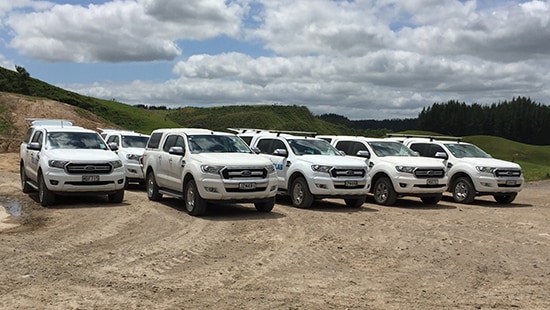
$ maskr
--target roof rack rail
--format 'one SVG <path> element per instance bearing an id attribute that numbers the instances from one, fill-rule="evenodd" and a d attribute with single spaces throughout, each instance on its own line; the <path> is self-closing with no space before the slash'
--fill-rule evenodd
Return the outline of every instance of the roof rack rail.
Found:
<path id="1" fill-rule="evenodd" d="M 229 130 L 239 133 L 245 133 L 249 132 L 258 133 L 264 132 L 275 133 L 278 135 L 283 134 L 300 134 L 306 136 L 311 135 L 309 136 L 314 136 L 318 133 L 314 132 L 304 131 L 296 131 L 276 130 L 263 129 L 243 128 L 226 128 Z"/>
<path id="2" fill-rule="evenodd" d="M 429 135 L 408 134 L 387 133 L 386 135 L 390 138 L 393 137 L 414 138 L 425 138 L 430 139 L 430 141 L 436 140 L 437 139 L 441 139 L 456 140 L 457 142 L 461 142 L 462 138 L 463 137 L 449 136 Z"/>
<path id="3" fill-rule="evenodd" d="M 72 120 L 62 119 L 58 119 L 38 118 L 25 118 L 25 119 L 30 125 L 37 126 L 59 126 L 63 127 L 66 126 L 70 126 L 74 125 Z"/>

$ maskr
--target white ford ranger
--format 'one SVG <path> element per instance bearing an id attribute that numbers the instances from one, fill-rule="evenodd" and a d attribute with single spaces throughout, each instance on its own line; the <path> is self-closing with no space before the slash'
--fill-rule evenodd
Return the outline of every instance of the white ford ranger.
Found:
<path id="1" fill-rule="evenodd" d="M 22 189 L 25 194 L 38 189 L 38 197 L 41 205 L 46 206 L 54 204 L 56 195 L 108 195 L 109 202 L 118 203 L 123 201 L 125 177 L 123 165 L 119 158 L 107 145 L 99 134 L 95 131 L 72 125 L 72 121 L 45 119 L 27 119 L 32 125 L 20 147 L 20 173 Z"/>
<path id="2" fill-rule="evenodd" d="M 101 130 L 101 135 L 111 148 L 116 148 L 116 151 L 125 168 L 126 176 L 126 187 L 131 182 L 136 182 L 141 185 L 145 185 L 145 179 L 142 168 L 142 157 L 150 135 L 147 135 L 131 131 L 112 129 L 107 129 L 97 128 Z"/>
<path id="3" fill-rule="evenodd" d="M 270 212 L 274 206 L 277 189 L 277 180 L 274 166 L 270 161 L 254 153 L 243 140 L 233 134 L 202 129 L 182 128 L 158 129 L 152 132 L 143 156 L 143 167 L 146 178 L 147 195 L 150 200 L 160 200 L 164 194 L 184 200 L 187 212 L 192 215 L 201 215 L 205 213 L 208 201 L 217 202 L 243 202 L 254 203 L 256 209 L 261 212 Z"/>
<path id="4" fill-rule="evenodd" d="M 492 195 L 498 203 L 511 203 L 522 189 L 524 182 L 522 170 L 518 164 L 512 162 L 496 159 L 475 145 L 469 143 L 461 142 L 459 138 L 453 141 L 439 140 L 432 138 L 412 137 L 403 139 L 403 143 L 423 156 L 437 158 L 446 165 L 449 178 L 449 184 L 448 191 L 452 193 L 455 202 L 464 203 L 472 203 L 476 196 L 487 195 Z"/>
<path id="5" fill-rule="evenodd" d="M 365 159 L 369 165 L 369 173 L 373 185 L 371 191 L 376 202 L 381 205 L 393 205 L 399 197 L 408 196 L 419 197 L 424 203 L 435 204 L 439 202 L 447 186 L 447 176 L 445 172 L 445 167 L 440 160 L 421 157 L 399 142 L 383 139 L 354 136 L 317 136 L 328 141 L 339 150 L 350 156 Z"/>
<path id="6" fill-rule="evenodd" d="M 368 168 L 364 161 L 345 157 L 327 142 L 321 139 L 298 135 L 298 132 L 291 132 L 297 135 L 286 134 L 282 132 L 273 132 L 266 130 L 232 129 L 241 133 L 237 134 L 249 142 L 253 149 L 273 162 L 277 171 L 279 195 L 289 195 L 294 206 L 300 208 L 309 208 L 315 199 L 330 198 L 343 198 L 348 207 L 358 208 L 362 206 L 365 201 L 370 185 L 370 180 L 368 174 Z"/>

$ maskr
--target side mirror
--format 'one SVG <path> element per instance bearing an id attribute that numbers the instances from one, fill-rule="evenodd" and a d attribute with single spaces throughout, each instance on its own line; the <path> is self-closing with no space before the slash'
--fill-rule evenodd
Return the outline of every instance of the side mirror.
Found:
<path id="1" fill-rule="evenodd" d="M 41 148 L 40 143 L 38 142 L 30 142 L 29 144 L 28 142 L 27 149 L 34 150 L 40 150 Z"/>
<path id="2" fill-rule="evenodd" d="M 448 157 L 447 153 L 443 152 L 436 152 L 435 154 L 435 158 L 449 159 L 448 158 Z"/>
<path id="3" fill-rule="evenodd" d="M 288 156 L 287 150 L 285 149 L 276 149 L 275 151 L 274 149 L 273 155 L 277 156 L 286 157 Z"/>
<path id="4" fill-rule="evenodd" d="M 170 146 L 168 153 L 174 155 L 179 155 L 183 156 L 185 153 L 183 147 L 179 146 L 172 146 L 171 148 Z"/>
<path id="5" fill-rule="evenodd" d="M 117 143 L 115 142 L 110 142 L 108 145 L 111 150 L 113 151 L 117 151 L 119 148 Z"/>
<path id="6" fill-rule="evenodd" d="M 371 156 L 369 151 L 365 150 L 361 150 L 356 153 L 356 156 L 365 158 L 370 159 Z"/>
<path id="7" fill-rule="evenodd" d="M 251 150 L 256 154 L 260 154 L 261 152 L 261 150 L 257 147 L 252 147 Z"/>

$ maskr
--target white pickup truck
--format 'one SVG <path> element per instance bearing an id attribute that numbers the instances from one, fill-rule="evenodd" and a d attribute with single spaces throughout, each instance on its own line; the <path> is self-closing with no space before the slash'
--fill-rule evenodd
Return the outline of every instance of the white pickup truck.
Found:
<path id="1" fill-rule="evenodd" d="M 498 203 L 511 203 L 522 189 L 524 182 L 521 166 L 512 162 L 496 159 L 475 145 L 463 142 L 458 137 L 454 140 L 439 140 L 435 137 L 414 137 L 402 138 L 403 143 L 422 156 L 437 158 L 446 165 L 449 178 L 449 184 L 448 191 L 452 193 L 455 202 L 464 203 L 472 203 L 476 196 L 492 195 Z"/>
<path id="2" fill-rule="evenodd" d="M 156 201 L 161 199 L 164 194 L 184 200 L 187 212 L 191 215 L 197 216 L 202 215 L 206 212 L 207 202 L 239 202 L 254 203 L 255 208 L 261 212 L 270 212 L 274 207 L 277 190 L 277 179 L 274 166 L 270 161 L 254 153 L 244 141 L 233 134 L 202 129 L 182 128 L 173 128 L 169 129 L 158 129 L 152 132 L 143 155 L 143 168 L 146 178 L 147 197 L 151 200 Z"/>
<path id="3" fill-rule="evenodd" d="M 123 201 L 125 177 L 123 164 L 118 157 L 107 145 L 99 134 L 95 131 L 72 125 L 72 121 L 48 119 L 27 119 L 32 125 L 28 130 L 25 138 L 20 147 L 20 172 L 22 191 L 26 193 L 37 190 L 39 200 L 42 206 L 46 206 L 54 204 L 57 195 L 107 195 L 110 202 L 119 203 Z"/>
<path id="4" fill-rule="evenodd" d="M 330 198 L 343 198 L 348 207 L 357 208 L 362 206 L 365 201 L 370 185 L 370 180 L 368 174 L 368 168 L 364 161 L 345 157 L 327 142 L 313 137 L 299 136 L 299 132 L 291 132 L 295 135 L 265 130 L 233 129 L 246 141 L 248 141 L 253 149 L 270 160 L 275 165 L 278 179 L 278 191 L 280 195 L 289 195 L 294 206 L 300 208 L 309 208 L 315 199 Z"/>
<path id="5" fill-rule="evenodd" d="M 100 134 L 111 148 L 117 148 L 116 152 L 125 167 L 126 177 L 126 188 L 130 182 L 136 182 L 141 185 L 145 185 L 145 178 L 142 169 L 142 157 L 150 135 L 147 135 L 132 131 L 113 129 L 107 129 L 97 128 L 102 131 Z"/>
<path id="6" fill-rule="evenodd" d="M 419 197 L 424 203 L 435 204 L 439 202 L 447 186 L 447 177 L 445 171 L 445 167 L 440 160 L 421 157 L 399 142 L 384 139 L 355 136 L 317 136 L 328 141 L 339 150 L 352 157 L 362 158 L 369 163 L 369 173 L 373 185 L 371 191 L 376 202 L 381 205 L 393 205 L 398 197 L 407 196 Z"/>

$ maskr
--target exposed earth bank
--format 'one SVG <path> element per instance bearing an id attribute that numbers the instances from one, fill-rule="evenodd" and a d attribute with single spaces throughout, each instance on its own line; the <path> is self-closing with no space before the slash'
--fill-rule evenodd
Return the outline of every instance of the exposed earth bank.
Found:
<path id="1" fill-rule="evenodd" d="M 63 198 L 54 207 L 44 208 L 38 204 L 36 194 L 23 194 L 20 190 L 17 153 L 0 154 L 0 216 L 0 308 L 7 309 L 378 309 L 550 309 L 550 271 L 550 181 L 527 184 L 514 203 L 504 206 L 496 204 L 491 197 L 478 198 L 473 205 L 457 205 L 447 196 L 438 205 L 424 206 L 418 198 L 401 199 L 395 207 L 376 206 L 371 198 L 360 209 L 349 209 L 339 200 L 319 201 L 309 210 L 296 209 L 281 199 L 270 214 L 257 213 L 252 205 L 210 206 L 206 216 L 198 218 L 187 215 L 180 201 L 168 198 L 159 203 L 148 201 L 142 188 L 127 189 L 123 204 L 109 204 L 104 197 Z"/>

